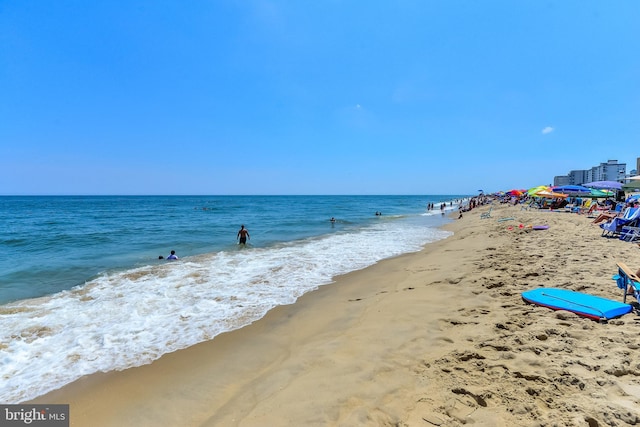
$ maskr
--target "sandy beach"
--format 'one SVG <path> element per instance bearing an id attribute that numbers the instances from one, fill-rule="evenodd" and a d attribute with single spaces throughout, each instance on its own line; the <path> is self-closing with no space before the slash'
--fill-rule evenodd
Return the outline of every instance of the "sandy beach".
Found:
<path id="1" fill-rule="evenodd" d="M 584 215 L 537 210 L 494 204 L 490 219 L 479 218 L 490 206 L 479 207 L 444 227 L 454 232 L 453 237 L 428 245 L 423 251 L 384 261 L 366 269 L 336 278 L 335 282 L 303 296 L 294 305 L 279 307 L 248 327 L 218 336 L 213 340 L 162 357 L 152 364 L 119 372 L 91 375 L 37 399 L 33 403 L 69 403 L 72 426 L 456 426 L 468 424 L 488 426 L 623 426 L 640 424 L 640 317 L 634 312 L 604 324 L 564 312 L 528 305 L 521 299 L 521 292 L 538 287 L 559 287 L 622 301 L 622 292 L 611 278 L 617 272 L 616 261 L 623 261 L 634 270 L 640 267 L 639 245 L 599 236 L 602 230 Z M 529 225 L 549 224 L 549 230 L 533 231 Z"/>

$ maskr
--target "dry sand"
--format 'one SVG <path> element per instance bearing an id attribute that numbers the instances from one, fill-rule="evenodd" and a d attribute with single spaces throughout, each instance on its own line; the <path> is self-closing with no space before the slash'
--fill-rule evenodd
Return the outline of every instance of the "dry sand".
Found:
<path id="1" fill-rule="evenodd" d="M 213 340 L 166 356 L 150 365 L 119 372 L 89 376 L 34 401 L 41 403 L 70 403 L 72 426 L 457 426 L 465 424 L 488 426 L 624 426 L 640 424 L 640 317 L 635 312 L 603 324 L 568 313 L 525 304 L 519 293 L 540 286 L 565 288 L 622 301 L 622 293 L 611 278 L 616 272 L 616 260 L 623 261 L 634 269 L 640 267 L 640 248 L 636 244 L 600 237 L 600 230 L 586 216 L 495 205 L 489 219 L 479 218 L 489 207 L 478 208 L 446 227 L 454 232 L 454 237 L 429 245 L 421 252 L 383 261 L 372 267 L 337 278 L 336 282 L 300 298 L 296 304 L 278 308 L 251 326 L 217 337 Z M 549 230 L 534 232 L 526 225 L 549 224 Z M 497 221 L 508 216 L 514 220 Z"/>

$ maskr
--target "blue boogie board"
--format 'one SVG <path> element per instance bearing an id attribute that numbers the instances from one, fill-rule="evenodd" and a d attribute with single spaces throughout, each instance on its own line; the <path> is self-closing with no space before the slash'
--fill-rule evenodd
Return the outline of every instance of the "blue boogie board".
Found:
<path id="1" fill-rule="evenodd" d="M 522 298 L 527 302 L 557 310 L 564 310 L 572 312 L 582 316 L 597 320 L 606 320 L 624 315 L 632 310 L 631 305 L 587 294 L 563 289 L 553 288 L 540 288 L 528 291 L 522 293 Z"/>

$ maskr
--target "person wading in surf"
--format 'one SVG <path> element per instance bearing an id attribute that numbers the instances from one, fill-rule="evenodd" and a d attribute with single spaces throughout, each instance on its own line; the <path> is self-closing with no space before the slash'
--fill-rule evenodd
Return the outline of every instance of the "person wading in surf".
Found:
<path id="1" fill-rule="evenodd" d="M 239 238 L 239 244 L 246 244 L 247 240 L 251 238 L 250 237 L 248 230 L 244 228 L 246 227 L 243 225 L 241 225 L 241 229 L 238 231 L 237 238 Z"/>

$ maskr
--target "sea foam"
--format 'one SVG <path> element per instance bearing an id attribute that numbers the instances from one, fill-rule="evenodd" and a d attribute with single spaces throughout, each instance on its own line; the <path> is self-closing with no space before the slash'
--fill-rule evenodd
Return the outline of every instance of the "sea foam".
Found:
<path id="1" fill-rule="evenodd" d="M 15 403 L 31 399 L 92 373 L 124 369 L 150 363 L 164 354 L 208 340 L 221 333 L 243 327 L 263 317 L 267 311 L 279 305 L 294 303 L 298 297 L 332 281 L 335 276 L 367 267 L 383 259 L 419 250 L 426 244 L 446 237 L 451 233 L 403 219 L 384 218 L 365 228 L 345 228 L 324 236 L 256 248 L 246 247 L 190 257 L 174 262 L 161 263 L 102 275 L 80 286 L 50 296 L 21 301 L 0 307 L 1 371 L 0 402 Z"/>

